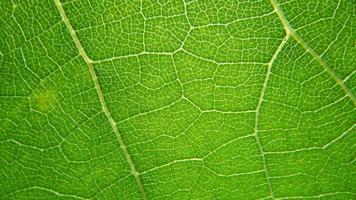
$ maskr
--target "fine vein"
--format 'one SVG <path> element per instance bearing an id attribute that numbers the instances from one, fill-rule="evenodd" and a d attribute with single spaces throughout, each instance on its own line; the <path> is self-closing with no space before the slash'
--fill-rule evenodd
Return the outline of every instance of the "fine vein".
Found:
<path id="1" fill-rule="evenodd" d="M 139 176 L 139 173 L 136 168 L 130 154 L 129 153 L 123 139 L 118 130 L 116 123 L 112 117 L 110 112 L 108 108 L 102 91 L 99 82 L 93 65 L 93 61 L 88 57 L 77 36 L 65 12 L 60 0 L 55 0 L 56 5 L 64 22 L 74 41 L 78 49 L 81 56 L 82 56 L 88 67 L 97 93 L 103 110 L 115 134 L 121 148 L 123 152 L 130 167 L 132 173 L 138 185 L 143 198 L 144 199 L 148 199 L 146 194 L 141 180 Z"/>
<path id="2" fill-rule="evenodd" d="M 352 93 L 349 88 L 345 85 L 343 81 L 333 70 L 330 66 L 328 66 L 326 62 L 321 58 L 319 54 L 317 54 L 315 50 L 306 43 L 301 36 L 298 35 L 296 31 L 292 28 L 283 12 L 280 7 L 278 1 L 279 0 L 270 0 L 270 1 L 274 8 L 285 30 L 287 34 L 290 34 L 292 38 L 298 42 L 306 51 L 310 53 L 310 54 L 327 72 L 336 82 L 342 89 L 345 93 L 351 100 L 354 105 L 356 105 L 356 98 Z"/>
<path id="3" fill-rule="evenodd" d="M 264 151 L 258 135 L 258 131 L 259 127 L 258 128 L 259 120 L 259 116 L 261 107 L 264 97 L 265 93 L 269 80 L 269 79 L 271 72 L 272 66 L 277 57 L 285 44 L 289 38 L 290 35 L 287 33 L 286 37 L 284 38 L 278 47 L 268 64 L 268 66 L 264 82 L 259 99 L 258 103 L 256 108 L 255 121 L 254 135 L 257 142 L 258 146 L 262 159 L 263 165 L 269 191 L 272 198 L 273 199 L 275 198 L 274 195 L 269 177 Z"/>

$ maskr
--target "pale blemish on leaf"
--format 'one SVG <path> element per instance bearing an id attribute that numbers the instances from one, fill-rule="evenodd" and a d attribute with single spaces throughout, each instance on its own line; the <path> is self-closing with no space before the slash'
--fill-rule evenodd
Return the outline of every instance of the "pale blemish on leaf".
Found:
<path id="1" fill-rule="evenodd" d="M 35 92 L 30 96 L 31 108 L 38 111 L 46 113 L 54 107 L 58 102 L 58 98 L 59 96 L 57 91 L 51 90 L 47 90 L 45 91 L 37 91 Z"/>

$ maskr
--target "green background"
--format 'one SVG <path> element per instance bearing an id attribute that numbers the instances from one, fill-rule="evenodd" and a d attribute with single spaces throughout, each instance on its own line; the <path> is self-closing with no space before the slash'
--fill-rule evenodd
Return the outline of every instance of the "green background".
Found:
<path id="1" fill-rule="evenodd" d="M 295 0 L 291 1 L 241 0 L 155 0 L 111 0 L 103 1 L 77 0 L 69 1 L 1 0 L 0 5 L 0 199 L 356 199 L 356 165 L 355 98 L 353 94 L 356 90 L 356 21 L 354 0 Z M 94 74 L 98 81 L 93 81 Z"/>

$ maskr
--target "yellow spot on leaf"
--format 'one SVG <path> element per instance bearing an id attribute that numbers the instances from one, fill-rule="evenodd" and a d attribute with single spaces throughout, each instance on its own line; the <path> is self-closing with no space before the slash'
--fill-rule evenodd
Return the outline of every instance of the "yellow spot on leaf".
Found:
<path id="1" fill-rule="evenodd" d="M 58 104 L 58 93 L 55 91 L 37 91 L 33 93 L 30 98 L 31 100 L 31 107 L 36 110 L 47 113 L 57 102 Z"/>

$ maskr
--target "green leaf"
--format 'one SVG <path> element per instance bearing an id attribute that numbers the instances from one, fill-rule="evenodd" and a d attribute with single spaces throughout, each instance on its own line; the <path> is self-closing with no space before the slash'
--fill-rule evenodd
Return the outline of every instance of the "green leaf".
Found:
<path id="1" fill-rule="evenodd" d="M 356 32 L 355 1 L 351 0 L 279 0 L 154 0 L 52 0 L 1 0 L 0 6 L 0 199 L 262 199 L 356 199 L 355 93 L 356 89 Z"/>

